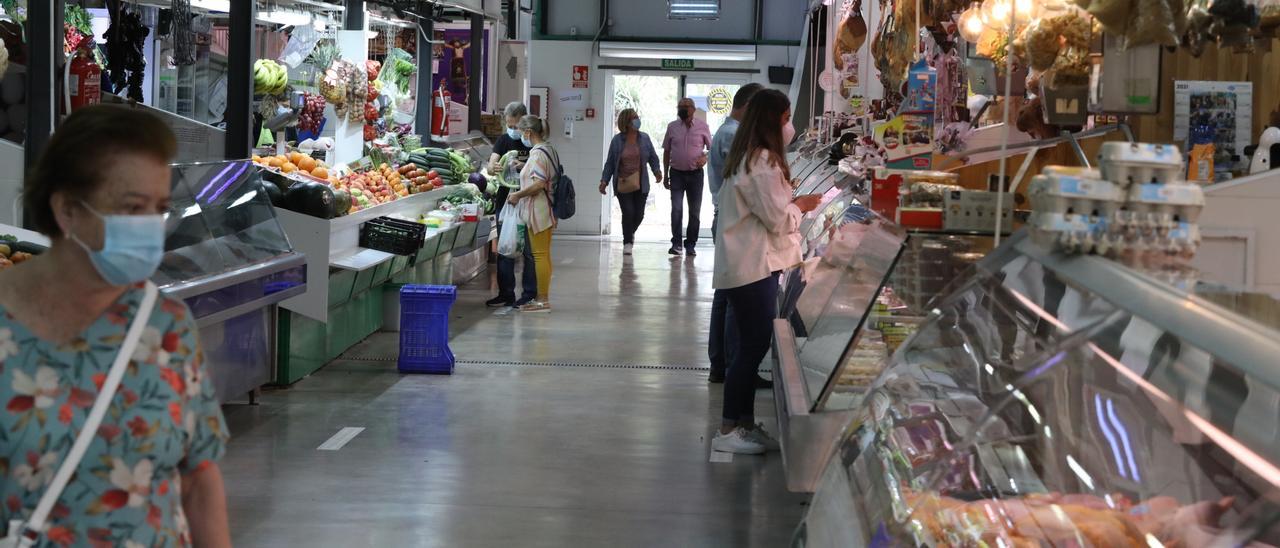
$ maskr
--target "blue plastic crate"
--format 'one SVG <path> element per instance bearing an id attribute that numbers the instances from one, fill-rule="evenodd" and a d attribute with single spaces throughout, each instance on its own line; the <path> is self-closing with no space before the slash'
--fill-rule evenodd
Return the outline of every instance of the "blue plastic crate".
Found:
<path id="1" fill-rule="evenodd" d="M 398 370 L 402 373 L 452 374 L 456 359 L 448 346 L 448 321 L 451 307 L 456 299 L 456 288 L 452 286 L 410 285 L 402 286 L 400 292 L 401 316 Z"/>

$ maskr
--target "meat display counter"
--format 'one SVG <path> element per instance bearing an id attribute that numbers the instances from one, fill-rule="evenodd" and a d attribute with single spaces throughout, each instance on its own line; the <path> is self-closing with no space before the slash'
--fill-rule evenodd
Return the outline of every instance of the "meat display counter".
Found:
<path id="1" fill-rule="evenodd" d="M 175 165 L 173 169 L 172 209 L 166 221 L 166 254 L 153 279 L 166 295 L 186 301 L 198 326 L 208 370 L 222 402 L 245 395 L 271 380 L 275 349 L 275 304 L 306 291 L 305 257 L 295 252 L 280 226 L 261 181 L 260 172 L 249 160 Z"/>
<path id="2" fill-rule="evenodd" d="M 941 293 L 952 278 L 982 257 L 990 247 L 985 238 L 932 234 L 913 234 L 867 208 L 860 196 L 861 182 L 828 165 L 800 183 L 796 194 L 810 193 L 828 186 L 822 204 L 802 220 L 800 227 L 805 263 L 785 273 L 779 300 L 780 319 L 775 327 L 774 397 L 788 489 L 799 492 L 812 492 L 866 388 L 883 367 L 884 358 L 911 333 L 932 298 Z"/>
<path id="3" fill-rule="evenodd" d="M 884 364 L 845 423 L 806 516 L 795 535 L 793 546 L 1117 546 L 1280 546 L 1280 370 L 1280 332 L 1246 316 L 1261 307 L 1240 295 L 1201 294 L 1204 288 L 1182 278 L 1141 273 L 1101 257 L 1049 254 L 1020 232 L 955 281 L 897 352 L 874 357 Z M 1273 321 L 1278 306 L 1268 298 Z"/>

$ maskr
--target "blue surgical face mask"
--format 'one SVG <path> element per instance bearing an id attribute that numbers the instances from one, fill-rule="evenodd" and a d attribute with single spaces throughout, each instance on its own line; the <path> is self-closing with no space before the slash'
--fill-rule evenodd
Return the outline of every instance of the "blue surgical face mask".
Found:
<path id="1" fill-rule="evenodd" d="M 641 120 L 638 118 L 636 118 L 631 121 L 631 126 L 638 131 L 639 130 L 641 129 Z"/>
<path id="2" fill-rule="evenodd" d="M 85 208 L 104 222 L 104 242 L 102 250 L 94 251 L 74 234 L 69 236 L 84 249 L 98 273 L 107 283 L 118 286 L 130 285 L 151 278 L 164 256 L 165 215 L 103 215 L 84 203 Z"/>
<path id="3" fill-rule="evenodd" d="M 507 128 L 507 134 L 510 139 L 515 140 L 521 139 L 520 131 L 516 128 Z"/>
<path id="4" fill-rule="evenodd" d="M 522 135 L 521 137 L 521 141 L 524 146 L 530 148 L 532 148 L 534 145 L 530 140 L 528 137 Z"/>

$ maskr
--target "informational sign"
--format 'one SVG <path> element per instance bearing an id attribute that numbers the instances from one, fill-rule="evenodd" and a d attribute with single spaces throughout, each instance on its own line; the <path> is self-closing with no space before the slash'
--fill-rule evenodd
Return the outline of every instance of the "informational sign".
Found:
<path id="1" fill-rule="evenodd" d="M 728 90 L 722 87 L 718 87 L 711 90 L 708 94 L 707 100 L 708 104 L 708 110 L 712 113 L 722 115 L 728 114 L 732 109 L 732 105 L 733 99 Z"/>
<path id="2" fill-rule="evenodd" d="M 1243 149 L 1252 142 L 1252 98 L 1253 86 L 1251 82 L 1199 81 L 1175 81 L 1174 114 L 1174 140 L 1180 142 L 1187 140 L 1190 126 L 1209 126 L 1213 129 L 1215 149 L 1243 156 Z"/>
<path id="3" fill-rule="evenodd" d="M 559 93 L 557 99 L 557 106 L 562 109 L 560 112 L 583 109 L 587 106 L 586 97 L 586 92 L 579 90 L 564 90 Z"/>
<path id="4" fill-rule="evenodd" d="M 661 64 L 661 68 L 665 70 L 694 70 L 694 61 L 689 59 L 662 59 Z"/>
<path id="5" fill-rule="evenodd" d="M 589 87 L 589 67 L 584 65 L 574 65 L 572 75 L 572 87 L 584 89 Z"/>

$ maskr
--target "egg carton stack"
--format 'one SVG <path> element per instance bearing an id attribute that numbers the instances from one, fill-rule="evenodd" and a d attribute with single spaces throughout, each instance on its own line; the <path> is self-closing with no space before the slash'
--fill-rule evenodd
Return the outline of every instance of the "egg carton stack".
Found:
<path id="1" fill-rule="evenodd" d="M 1201 241 L 1198 220 L 1205 201 L 1202 189 L 1198 184 L 1186 181 L 1182 155 L 1176 146 L 1144 143 L 1104 143 L 1100 151 L 1100 164 L 1102 177 L 1125 189 L 1125 205 L 1114 216 L 1110 232 L 1118 235 L 1122 253 L 1161 254 L 1188 258 L 1195 254 Z"/>
<path id="2" fill-rule="evenodd" d="M 1099 170 L 1058 166 L 1048 166 L 1041 174 L 1033 178 L 1028 192 L 1033 211 L 1029 220 L 1033 239 L 1042 245 L 1071 253 L 1086 253 L 1109 254 L 1115 247 L 1117 236 L 1111 232 L 1112 222 L 1124 203 L 1124 194 L 1119 185 L 1103 179 Z"/>
<path id="3" fill-rule="evenodd" d="M 1176 146 L 1141 143 L 1104 143 L 1100 152 L 1100 169 L 1050 166 L 1032 180 L 1029 193 L 1034 211 L 1030 219 L 1033 238 L 1042 245 L 1070 253 L 1093 253 L 1112 256 L 1120 254 L 1157 254 L 1188 257 L 1194 254 L 1201 241 L 1197 221 L 1205 200 L 1200 186 L 1184 181 L 1181 155 Z"/>

